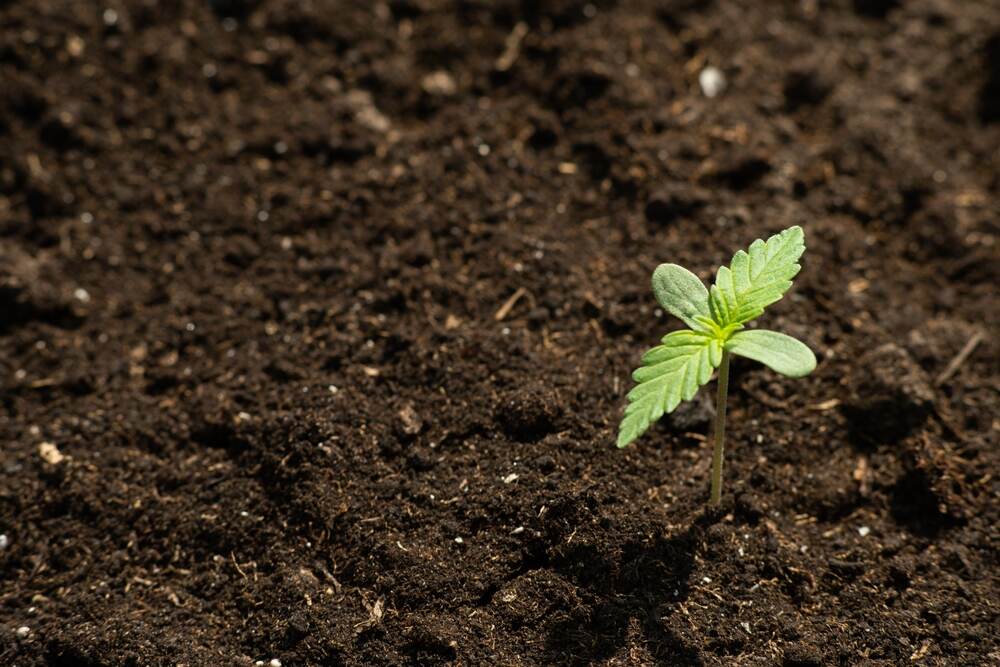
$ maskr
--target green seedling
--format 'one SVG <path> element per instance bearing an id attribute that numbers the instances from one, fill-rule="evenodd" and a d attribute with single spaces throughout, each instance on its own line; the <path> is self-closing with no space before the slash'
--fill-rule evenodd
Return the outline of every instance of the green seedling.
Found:
<path id="1" fill-rule="evenodd" d="M 627 395 L 629 403 L 620 424 L 617 445 L 622 449 L 634 441 L 662 416 L 673 411 L 681 401 L 692 399 L 700 386 L 708 382 L 715 368 L 719 369 L 710 496 L 710 505 L 718 505 L 721 499 L 722 468 L 725 444 L 726 410 L 730 355 L 735 354 L 755 360 L 786 376 L 803 377 L 815 369 L 816 357 L 805 344 L 783 333 L 760 329 L 745 329 L 745 324 L 761 315 L 766 307 L 780 300 L 801 268 L 798 261 L 805 249 L 803 229 L 793 226 L 765 241 L 758 239 L 746 251 L 740 250 L 734 255 L 730 267 L 720 267 L 710 290 L 690 271 L 676 264 L 660 264 L 652 275 L 652 287 L 657 300 L 666 311 L 683 321 L 690 328 L 669 333 L 662 338 L 661 344 L 645 353 L 632 378 L 638 383 Z"/>

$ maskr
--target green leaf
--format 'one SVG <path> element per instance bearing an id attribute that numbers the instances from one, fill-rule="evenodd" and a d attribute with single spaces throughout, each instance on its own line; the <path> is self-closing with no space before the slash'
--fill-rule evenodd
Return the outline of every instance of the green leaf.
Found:
<path id="1" fill-rule="evenodd" d="M 734 255 L 730 267 L 720 267 L 710 293 L 709 306 L 713 319 L 722 326 L 730 324 L 741 324 L 760 316 L 766 307 L 781 299 L 783 295 L 792 284 L 791 280 L 801 268 L 797 261 L 805 250 L 803 230 L 798 226 L 793 226 L 769 238 L 766 242 L 758 239 L 745 251 L 739 251 Z"/>
<path id="2" fill-rule="evenodd" d="M 722 343 L 718 338 L 704 332 L 681 330 L 665 335 L 662 344 L 649 350 L 642 358 L 642 366 L 633 373 L 633 379 L 639 384 L 631 390 L 627 397 L 629 402 L 620 425 L 617 443 L 620 448 L 625 447 L 641 435 L 664 414 L 672 412 L 682 400 L 691 400 L 700 386 L 709 381 L 713 369 L 721 363 Z"/>
<path id="3" fill-rule="evenodd" d="M 792 377 L 801 377 L 807 375 L 815 369 L 817 361 L 814 354 L 805 344 L 790 336 L 779 332 L 756 329 L 736 332 L 725 344 L 725 349 L 731 353 L 749 358 L 762 363 L 779 373 Z"/>
<path id="4" fill-rule="evenodd" d="M 709 293 L 702 281 L 694 274 L 685 268 L 675 264 L 661 264 L 655 270 L 652 277 L 652 287 L 657 300 L 666 311 L 685 322 L 691 329 L 704 330 L 705 326 L 696 319 L 698 316 L 710 318 Z"/>

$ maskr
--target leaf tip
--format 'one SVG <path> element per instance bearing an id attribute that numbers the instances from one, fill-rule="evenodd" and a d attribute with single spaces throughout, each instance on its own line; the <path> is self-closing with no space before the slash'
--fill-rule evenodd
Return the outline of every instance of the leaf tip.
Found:
<path id="1" fill-rule="evenodd" d="M 803 352 L 803 364 L 792 373 L 786 373 L 787 376 L 794 378 L 804 377 L 812 373 L 815 369 L 817 365 L 817 360 L 815 355 L 809 347 L 802 345 L 805 349 Z"/>
<path id="2" fill-rule="evenodd" d="M 636 438 L 636 434 L 630 434 L 623 430 L 619 430 L 617 441 L 616 445 L 618 449 L 623 449 L 629 446 Z"/>
<path id="3" fill-rule="evenodd" d="M 800 244 L 804 245 L 804 231 L 802 227 L 798 225 L 793 225 L 785 230 L 783 233 L 793 237 Z"/>

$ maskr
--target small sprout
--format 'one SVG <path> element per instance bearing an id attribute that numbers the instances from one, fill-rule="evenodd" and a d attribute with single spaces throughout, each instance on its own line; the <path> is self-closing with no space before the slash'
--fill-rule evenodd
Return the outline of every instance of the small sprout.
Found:
<path id="1" fill-rule="evenodd" d="M 711 479 L 710 506 L 720 503 L 730 354 L 736 354 L 758 361 L 788 377 L 803 377 L 814 370 L 817 358 L 805 344 L 785 334 L 762 329 L 744 330 L 745 324 L 761 315 L 766 307 L 780 300 L 801 268 L 798 261 L 805 249 L 803 229 L 793 226 L 765 241 L 758 239 L 746 251 L 740 250 L 734 255 L 730 267 L 720 267 L 710 291 L 693 273 L 676 264 L 660 264 L 652 275 L 653 291 L 662 308 L 682 321 L 691 328 L 669 333 L 642 357 L 642 366 L 632 374 L 637 384 L 626 396 L 629 402 L 619 427 L 617 446 L 622 449 L 638 438 L 659 418 L 675 409 L 681 401 L 693 398 L 700 386 L 708 382 L 715 367 L 719 370 Z"/>

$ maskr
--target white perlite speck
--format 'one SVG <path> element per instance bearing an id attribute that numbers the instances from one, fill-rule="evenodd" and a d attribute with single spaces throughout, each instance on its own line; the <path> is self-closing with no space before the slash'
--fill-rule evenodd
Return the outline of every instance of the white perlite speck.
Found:
<path id="1" fill-rule="evenodd" d="M 716 97 L 724 91 L 727 84 L 725 76 L 721 70 L 713 66 L 707 66 L 699 74 L 699 85 L 705 97 L 712 98 Z"/>
<path id="2" fill-rule="evenodd" d="M 30 634 L 31 630 L 28 626 L 21 626 L 16 629 L 15 633 L 18 639 L 22 639 L 26 638 Z"/>
<path id="3" fill-rule="evenodd" d="M 10 542 L 8 536 L 5 534 L 0 534 L 0 550 L 4 550 L 9 546 Z"/>
<path id="4" fill-rule="evenodd" d="M 862 526 L 858 528 L 858 532 L 861 537 L 866 537 L 869 533 L 870 535 L 871 530 L 868 526 Z"/>

